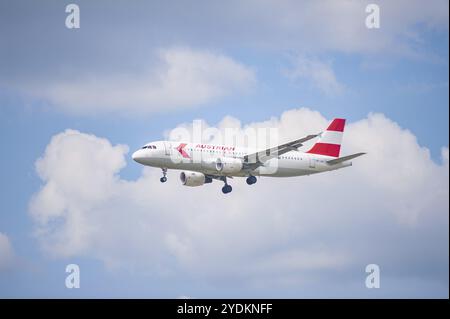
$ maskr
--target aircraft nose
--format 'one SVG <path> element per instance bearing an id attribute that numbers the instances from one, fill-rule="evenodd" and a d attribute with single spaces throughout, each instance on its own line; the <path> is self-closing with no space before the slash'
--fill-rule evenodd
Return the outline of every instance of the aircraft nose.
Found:
<path id="1" fill-rule="evenodd" d="M 139 150 L 135 151 L 132 155 L 132 159 L 137 162 L 140 163 L 141 163 L 143 158 L 143 155 L 141 151 L 142 150 Z"/>

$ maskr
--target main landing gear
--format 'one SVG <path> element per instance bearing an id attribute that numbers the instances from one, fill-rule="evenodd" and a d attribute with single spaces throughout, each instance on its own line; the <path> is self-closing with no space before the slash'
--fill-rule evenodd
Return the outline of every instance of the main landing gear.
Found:
<path id="1" fill-rule="evenodd" d="M 167 181 L 167 176 L 166 178 L 167 172 L 167 168 L 162 168 L 162 171 L 163 175 L 160 179 L 160 182 L 163 183 Z"/>
<path id="2" fill-rule="evenodd" d="M 250 185 L 255 184 L 257 182 L 257 178 L 254 176 L 250 175 L 246 180 L 247 184 Z"/>
<path id="3" fill-rule="evenodd" d="M 232 191 L 232 187 L 227 182 L 227 178 L 224 176 L 222 179 L 225 184 L 222 189 L 222 192 L 225 194 L 230 193 Z"/>
<path id="4" fill-rule="evenodd" d="M 232 190 L 232 189 L 231 185 L 225 184 L 227 185 L 223 186 L 222 191 L 224 194 L 230 193 Z"/>

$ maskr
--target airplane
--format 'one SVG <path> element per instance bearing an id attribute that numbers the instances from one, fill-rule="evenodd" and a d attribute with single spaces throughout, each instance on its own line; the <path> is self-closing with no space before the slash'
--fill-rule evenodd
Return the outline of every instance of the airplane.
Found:
<path id="1" fill-rule="evenodd" d="M 222 192 L 226 194 L 232 192 L 232 186 L 228 184 L 228 178 L 239 177 L 246 177 L 247 184 L 251 185 L 257 183 L 257 176 L 284 177 L 301 176 L 336 170 L 353 165 L 351 160 L 367 153 L 360 153 L 339 157 L 342 140 L 346 119 L 334 118 L 325 131 L 318 134 L 312 134 L 296 140 L 263 150 L 256 151 L 242 147 L 197 143 L 162 141 L 150 142 L 132 154 L 132 160 L 143 165 L 161 168 L 163 176 L 159 179 L 162 183 L 167 182 L 167 169 L 181 170 L 180 179 L 183 185 L 192 187 L 201 186 L 216 180 L 224 182 Z M 318 137 L 317 142 L 306 152 L 298 150 L 304 143 Z"/>

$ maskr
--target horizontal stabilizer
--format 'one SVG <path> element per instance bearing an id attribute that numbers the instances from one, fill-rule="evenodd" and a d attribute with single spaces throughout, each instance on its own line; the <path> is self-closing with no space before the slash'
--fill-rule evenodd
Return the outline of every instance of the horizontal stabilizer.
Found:
<path id="1" fill-rule="evenodd" d="M 327 161 L 328 164 L 333 165 L 341 163 L 347 161 L 365 154 L 367 153 L 361 152 L 363 153 L 358 153 L 346 156 L 331 160 Z"/>

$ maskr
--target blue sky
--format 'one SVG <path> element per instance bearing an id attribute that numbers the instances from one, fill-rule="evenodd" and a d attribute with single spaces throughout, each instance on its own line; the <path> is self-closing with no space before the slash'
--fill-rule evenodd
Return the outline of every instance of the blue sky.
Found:
<path id="1" fill-rule="evenodd" d="M 418 1 L 379 2 L 381 13 L 381 29 L 367 29 L 364 24 L 366 3 L 358 1 L 345 3 L 308 1 L 254 2 L 173 2 L 77 1 L 81 11 L 81 29 L 70 30 L 65 27 L 65 2 L 3 1 L 0 5 L 0 117 L 1 140 L 4 150 L 1 160 L 2 181 L 0 231 L 6 238 L 0 250 L 0 297 L 328 297 L 448 297 L 448 208 L 448 137 L 448 117 L 448 1 L 431 1 L 425 5 Z M 162 139 L 164 132 L 195 119 L 203 119 L 211 126 L 226 127 L 225 116 L 231 116 L 247 126 L 274 118 L 293 137 L 307 129 L 288 126 L 282 119 L 290 109 L 294 118 L 311 118 L 311 125 L 336 117 L 346 117 L 354 126 L 348 131 L 367 134 L 367 151 L 385 155 L 383 163 L 395 172 L 406 168 L 420 177 L 398 176 L 398 187 L 383 186 L 382 181 L 367 182 L 360 176 L 371 176 L 364 170 L 330 176 L 338 181 L 362 180 L 368 183 L 354 207 L 366 213 L 354 226 L 336 224 L 331 234 L 309 215 L 297 221 L 310 222 L 315 232 L 307 235 L 298 233 L 263 247 L 249 244 L 269 225 L 254 223 L 245 210 L 254 201 L 261 216 L 270 216 L 269 204 L 261 201 L 261 194 L 277 196 L 277 187 L 283 187 L 283 181 L 269 182 L 245 196 L 232 198 L 238 208 L 221 198 L 217 189 L 193 189 L 192 198 L 221 203 L 222 207 L 203 219 L 184 188 L 181 195 L 179 185 L 163 190 L 158 183 L 159 170 L 145 171 L 130 159 L 129 153 L 148 141 Z M 152 218 L 142 222 L 167 227 L 167 232 L 149 235 L 151 253 L 142 248 L 124 255 L 108 252 L 118 244 L 107 235 L 96 233 L 78 237 L 75 245 L 62 234 L 71 227 L 71 212 L 78 211 L 88 220 L 92 208 L 71 207 L 58 212 L 60 217 L 43 226 L 41 219 L 55 202 L 43 202 L 37 209 L 33 201 L 50 182 L 64 189 L 67 175 L 59 176 L 50 156 L 52 150 L 67 150 L 62 142 L 44 154 L 55 134 L 67 141 L 66 129 L 78 130 L 80 152 L 88 149 L 86 143 L 99 143 L 99 137 L 109 140 L 108 152 L 125 162 L 104 174 L 114 174 L 131 188 L 149 185 L 148 199 L 156 202 L 146 208 Z M 210 215 L 236 213 L 241 224 L 249 223 L 249 242 L 237 256 L 223 247 L 223 255 L 236 259 L 226 271 L 207 258 L 215 248 L 203 246 L 208 236 L 191 225 L 177 223 L 157 212 L 177 216 L 174 201 L 184 202 L 189 217 L 205 222 L 204 229 L 220 222 Z M 138 233 L 136 241 L 123 240 L 125 246 L 144 244 L 145 231 L 116 228 L 124 213 L 137 207 L 131 195 L 111 195 L 118 208 L 95 206 L 98 210 L 111 210 L 111 221 L 104 232 L 116 230 L 123 236 Z M 375 291 L 362 287 L 365 264 L 372 262 L 353 241 L 377 246 L 382 271 L 387 270 L 383 288 Z M 64 287 L 65 267 L 69 263 L 79 263 L 82 273 L 82 288 L 69 290 Z M 312 198 L 321 198 L 322 176 L 307 189 L 309 180 L 298 179 L 288 182 L 292 189 L 307 190 Z M 174 243 L 170 238 L 176 238 L 195 253 L 189 258 L 175 250 L 169 254 L 160 242 Z M 446 174 L 447 180 L 428 186 L 430 192 L 443 192 L 443 196 L 417 200 L 424 183 Z M 377 139 L 405 155 L 405 162 L 389 161 Z M 291 256 L 292 250 L 299 259 L 298 267 L 265 263 L 283 256 Z M 340 196 L 338 213 L 351 215 L 352 196 Z M 408 206 L 413 197 L 415 216 L 405 218 L 399 211 Z M 382 217 L 374 217 L 368 208 L 375 198 L 386 206 L 375 206 Z M 47 179 L 39 176 L 35 164 L 38 158 L 43 158 Z M 296 219 L 298 207 L 288 203 L 285 217 Z M 70 162 L 60 169 L 83 171 L 83 165 Z M 310 254 L 320 261 L 317 267 L 302 263 Z M 99 239 L 103 248 L 93 248 L 87 237 Z M 74 182 L 68 189 L 77 191 L 89 186 Z M 372 237 L 360 231 L 369 225 L 374 225 Z M 128 154 L 113 148 L 118 144 L 128 145 Z M 408 240 L 417 237 L 418 251 L 411 248 Z M 232 234 L 233 228 L 216 229 L 217 233 Z M 169 180 L 173 185 L 179 183 L 175 172 Z M 167 197 L 168 205 L 157 201 L 156 197 Z M 328 211 L 323 203 L 323 216 L 326 224 Z M 358 144 L 349 138 L 349 151 Z M 303 238 L 307 241 L 299 247 L 294 242 Z M 338 256 L 330 252 L 333 247 L 343 253 Z M 92 134 L 97 139 L 93 142 L 83 134 Z M 96 226 L 97 217 L 85 225 Z M 346 238 L 343 232 L 348 226 L 350 238 Z M 367 132 L 360 128 L 366 124 L 372 129 Z M 247 238 L 244 230 L 235 237 Z M 67 202 L 77 201 L 65 193 Z M 386 235 L 395 245 L 388 242 L 381 239 Z M 429 149 L 430 159 L 421 152 Z M 43 228 L 48 234 L 36 233 Z M 130 218 L 138 226 L 139 219 Z M 243 255 L 253 256 L 250 262 Z M 370 116 L 381 113 L 383 118 Z"/>

